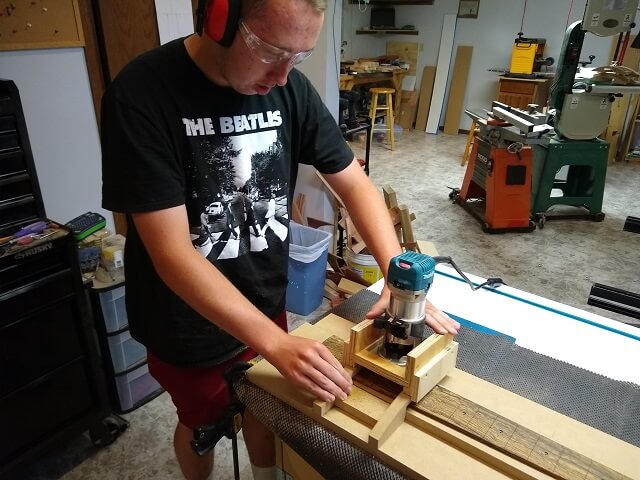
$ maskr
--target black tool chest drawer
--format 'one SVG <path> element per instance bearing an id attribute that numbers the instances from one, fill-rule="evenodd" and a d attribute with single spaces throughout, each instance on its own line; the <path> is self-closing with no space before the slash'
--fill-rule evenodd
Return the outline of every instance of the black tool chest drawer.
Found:
<path id="1" fill-rule="evenodd" d="M 75 245 L 70 232 L 47 220 L 50 235 L 21 247 L 14 245 L 0 250 L 0 370 L 0 478 L 39 456 L 47 448 L 59 445 L 62 440 L 98 425 L 109 413 L 104 373 L 101 368 L 88 294 L 82 285 Z"/>
<path id="2" fill-rule="evenodd" d="M 2 434 L 0 438 L 0 464 L 12 461 L 16 455 L 24 455 L 45 439 L 58 437 L 68 428 L 77 429 L 77 422 L 86 422 L 86 418 L 90 418 L 95 407 L 94 397 L 83 359 L 79 359 L 56 369 L 30 383 L 26 386 L 0 399 L 0 418 L 2 418 Z"/>
<path id="3" fill-rule="evenodd" d="M 44 206 L 37 177 L 20 98 L 16 85 L 13 81 L 0 79 L 0 219 L 0 224 L 4 227 L 26 222 L 44 216 Z"/>
<path id="4" fill-rule="evenodd" d="M 82 332 L 74 320 L 79 317 L 75 311 L 74 299 L 69 299 L 53 306 L 42 310 L 31 316 L 23 318 L 0 329 L 0 363 L 5 365 L 10 364 L 20 365 L 20 369 L 1 369 L 0 374 L 0 396 L 6 392 L 10 392 L 67 363 L 82 357 Z M 24 342 L 25 337 L 33 340 L 29 342 Z"/>

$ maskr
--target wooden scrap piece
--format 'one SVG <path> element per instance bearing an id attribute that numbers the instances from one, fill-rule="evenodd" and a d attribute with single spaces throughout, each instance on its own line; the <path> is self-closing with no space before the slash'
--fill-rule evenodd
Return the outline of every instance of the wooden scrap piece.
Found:
<path id="1" fill-rule="evenodd" d="M 407 409 L 412 400 L 406 394 L 399 394 L 389 406 L 383 417 L 379 420 L 371 430 L 369 437 L 369 446 L 375 451 L 379 450 L 380 446 L 384 443 L 400 424 L 404 422 Z"/>
<path id="2" fill-rule="evenodd" d="M 346 278 L 342 278 L 337 286 L 338 292 L 344 293 L 350 295 L 352 295 L 366 288 L 364 285 L 357 283 Z"/>

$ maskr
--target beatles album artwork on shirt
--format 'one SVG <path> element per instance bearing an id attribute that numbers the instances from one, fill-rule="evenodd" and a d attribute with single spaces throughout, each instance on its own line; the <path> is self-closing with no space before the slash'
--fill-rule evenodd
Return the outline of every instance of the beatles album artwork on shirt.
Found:
<path id="1" fill-rule="evenodd" d="M 239 135 L 202 137 L 200 148 L 202 158 L 193 163 L 192 179 L 194 187 L 191 196 L 201 208 L 199 225 L 191 227 L 192 242 L 198 251 L 212 260 L 219 260 L 239 257 L 248 253 L 264 251 L 277 242 L 287 242 L 288 230 L 288 180 L 280 175 L 280 170 L 273 167 L 281 164 L 277 160 L 281 153 L 282 145 L 277 136 L 277 130 L 266 130 Z M 187 128 L 195 128 L 188 119 L 184 121 Z"/>

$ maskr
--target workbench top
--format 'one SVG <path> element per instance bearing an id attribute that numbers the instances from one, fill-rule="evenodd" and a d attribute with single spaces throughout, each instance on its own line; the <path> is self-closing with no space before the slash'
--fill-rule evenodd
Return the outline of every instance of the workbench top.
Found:
<path id="1" fill-rule="evenodd" d="M 504 285 L 494 289 L 483 288 L 474 292 L 451 267 L 438 264 L 433 284 L 426 297 L 436 306 L 471 326 L 478 325 L 514 338 L 517 345 L 533 351 L 617 380 L 631 382 L 640 386 L 640 329 L 602 316 L 563 304 Z M 475 284 L 482 284 L 486 279 L 478 276 L 466 274 Z M 370 288 L 379 293 L 384 283 L 379 282 Z"/>

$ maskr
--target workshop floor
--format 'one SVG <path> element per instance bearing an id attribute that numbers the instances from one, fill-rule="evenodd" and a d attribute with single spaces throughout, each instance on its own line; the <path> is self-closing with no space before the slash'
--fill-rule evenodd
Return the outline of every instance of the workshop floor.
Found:
<path id="1" fill-rule="evenodd" d="M 549 220 L 544 228 L 530 233 L 484 234 L 478 222 L 460 207 L 451 203 L 448 197 L 450 187 L 460 187 L 466 168 L 459 165 L 466 136 L 431 135 L 407 130 L 397 136 L 395 151 L 391 152 L 381 143 L 373 142 L 370 175 L 376 186 L 389 185 L 396 191 L 399 203 L 405 203 L 416 216 L 413 226 L 416 238 L 433 242 L 441 255 L 451 256 L 464 271 L 485 277 L 498 276 L 511 286 L 614 319 L 632 321 L 628 318 L 585 305 L 591 286 L 596 282 L 640 293 L 640 235 L 621 231 L 627 215 L 640 216 L 640 162 L 614 164 L 608 169 L 603 210 L 607 217 L 600 223 L 582 220 Z M 114 444 L 96 451 L 84 437 L 37 464 L 27 478 L 42 480 L 62 478 L 66 480 L 125 480 L 144 479 L 165 480 L 181 478 L 171 445 L 175 419 L 173 407 L 167 394 L 163 394 L 148 404 L 125 416 L 130 422 L 130 427 Z M 216 464 L 214 478 L 224 480 L 233 478 L 230 442 L 225 440 L 216 447 Z M 244 445 L 241 441 L 240 463 L 241 479 L 251 479 L 251 474 Z M 327 309 L 326 300 L 322 307 L 308 318 L 290 314 L 291 327 L 318 316 Z M 361 157 L 361 148 L 354 144 L 354 151 Z"/>

